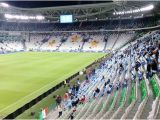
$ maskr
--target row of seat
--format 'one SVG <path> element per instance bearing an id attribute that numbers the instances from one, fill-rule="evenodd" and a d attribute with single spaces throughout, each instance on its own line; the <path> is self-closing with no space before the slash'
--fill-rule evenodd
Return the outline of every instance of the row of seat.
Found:
<path id="1" fill-rule="evenodd" d="M 160 104 L 159 92 L 160 84 L 159 79 L 156 74 L 150 79 L 151 78 L 146 78 L 146 67 L 141 66 L 140 68 L 139 68 L 142 73 L 143 71 L 143 79 L 139 79 L 139 77 L 135 73 L 136 77 L 136 78 L 131 77 L 131 71 L 133 71 L 133 67 L 132 63 L 136 61 L 140 61 L 140 64 L 144 59 L 143 60 L 144 55 L 138 58 L 136 58 L 135 49 L 130 48 L 130 46 L 128 46 L 131 50 L 131 54 L 126 55 L 122 57 L 122 61 L 117 58 L 117 57 L 109 59 L 105 62 L 103 69 L 100 69 L 101 73 L 95 75 L 95 79 L 94 84 L 90 83 L 87 90 L 86 94 L 88 98 L 92 97 L 94 88 L 98 87 L 102 90 L 104 83 L 104 82 L 100 80 L 100 79 L 103 74 L 103 73 L 107 75 L 106 80 L 110 78 L 114 86 L 118 81 L 122 82 L 127 79 L 128 83 L 128 84 L 127 88 L 122 88 L 122 86 L 119 90 L 113 89 L 113 91 L 109 94 L 105 94 L 105 95 L 101 97 L 100 95 L 95 99 L 88 99 L 84 105 L 79 105 L 77 106 L 77 110 L 75 113 L 75 118 L 73 119 L 145 119 L 149 118 L 151 119 L 160 118 L 160 113 L 159 102 Z M 72 108 L 71 110 L 67 110 L 63 112 L 63 115 L 58 119 L 68 119 L 68 118 L 72 111 Z M 124 66 L 124 70 L 120 71 L 120 70 L 113 61 L 116 59 L 120 63 L 122 62 Z M 144 44 L 145 46 L 145 41 L 139 43 L 139 48 L 141 48 Z M 133 44 L 138 44 L 138 42 L 134 42 Z M 118 53 L 117 53 L 112 56 L 114 56 L 118 55 Z M 133 55 L 132 54 L 132 53 L 135 54 L 135 56 Z M 110 68 L 111 65 L 111 70 Z M 103 72 L 106 71 L 108 72 Z"/>

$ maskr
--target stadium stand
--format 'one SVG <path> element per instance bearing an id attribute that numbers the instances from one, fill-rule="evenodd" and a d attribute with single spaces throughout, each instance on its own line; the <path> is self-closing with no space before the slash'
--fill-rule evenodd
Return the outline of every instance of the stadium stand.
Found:
<path id="1" fill-rule="evenodd" d="M 94 16 L 94 21 L 91 16 L 82 20 L 83 15 L 78 15 L 79 21 L 71 23 L 65 23 L 61 24 L 56 22 L 60 19 L 53 20 L 58 17 L 48 16 L 47 15 L 48 21 L 36 22 L 34 20 L 30 22 L 3 20 L 0 21 L 0 54 L 4 54 L 23 51 L 28 52 L 28 51 L 53 52 L 103 52 L 108 54 L 104 61 L 98 61 L 100 64 L 97 69 L 85 71 L 86 77 L 81 83 L 78 83 L 74 86 L 69 86 L 68 91 L 64 94 L 64 98 L 57 95 L 56 100 L 56 107 L 51 106 L 51 108 L 47 107 L 40 110 L 38 118 L 39 120 L 60 119 L 160 119 L 160 38 L 159 21 L 156 17 L 157 13 L 154 17 L 150 14 L 143 17 L 143 13 L 138 16 L 130 15 L 125 18 L 120 11 L 120 15 L 116 17 L 113 15 L 113 19 L 109 17 L 100 20 L 98 17 L 105 17 L 100 15 Z"/>
<path id="2" fill-rule="evenodd" d="M 62 45 L 59 47 L 59 51 L 79 51 L 81 46 L 82 46 L 82 42 L 83 36 L 82 38 L 81 34 L 76 34 L 72 33 L 74 34 L 69 35 L 66 41 L 64 41 Z"/>
<path id="3" fill-rule="evenodd" d="M 11 33 L 10 35 L 2 32 L 0 34 L 0 53 L 4 53 L 18 51 L 22 51 L 23 50 L 22 37 L 19 35 L 13 34 Z"/>
<path id="4" fill-rule="evenodd" d="M 45 51 L 50 50 L 55 51 L 53 50 L 57 50 L 58 47 L 61 43 L 61 36 L 56 36 L 52 35 L 47 37 L 49 37 L 49 39 L 43 40 L 41 46 L 40 45 L 40 50 Z"/>
<path id="5" fill-rule="evenodd" d="M 102 29 L 109 30 L 123 29 L 134 28 L 140 28 L 154 26 L 158 25 L 158 23 L 153 21 L 155 21 L 156 20 L 152 17 L 146 17 L 144 18 L 139 18 L 132 20 L 134 19 L 127 19 L 121 20 L 121 22 L 118 21 L 120 20 L 105 20 L 100 22 L 96 21 L 85 21 L 81 23 L 81 22 L 74 23 L 74 25 L 72 24 L 64 23 L 66 24 L 52 23 L 34 23 L 18 22 L 20 23 L 15 22 L 11 22 L 3 21 L 0 22 L 0 30 L 13 31 L 68 31 L 87 30 L 98 30 Z M 22 27 L 19 27 L 20 26 Z"/>
<path id="6" fill-rule="evenodd" d="M 1 53 L 30 50 L 33 51 L 93 51 L 96 52 L 103 51 L 106 46 L 106 50 L 112 49 L 114 50 L 111 57 L 107 59 L 104 63 L 101 63 L 100 69 L 96 69 L 95 73 L 91 74 L 89 77 L 89 83 L 85 81 L 82 83 L 76 99 L 76 97 L 68 101 L 68 105 L 67 105 L 63 111 L 62 115 L 59 119 L 68 119 L 72 116 L 76 119 L 146 119 L 148 118 L 153 119 L 159 117 L 159 112 L 157 111 L 159 108 L 159 89 L 160 85 L 157 70 L 160 68 L 154 68 L 154 59 L 159 60 L 157 56 L 159 49 L 159 43 L 160 33 L 157 29 L 157 31 L 148 32 L 132 42 L 130 42 L 135 33 L 133 32 L 105 34 L 97 33 L 96 34 L 92 33 L 83 35 L 79 33 L 69 34 L 69 33 L 61 35 L 62 34 L 47 34 L 38 34 L 38 33 L 30 35 L 30 39 L 23 41 L 23 37 L 18 35 L 13 35 L 3 34 L 1 38 Z M 86 99 L 84 104 L 78 104 L 74 113 L 73 112 L 74 108 L 66 107 L 68 106 L 72 106 L 71 103 L 78 98 L 80 99 L 85 94 Z M 56 109 L 49 112 L 45 119 L 56 119 L 58 114 Z M 99 88 L 100 92 L 94 97 L 94 91 Z M 126 42 L 127 44 L 118 51 L 116 51 L 117 48 L 124 45 Z M 104 85 L 107 80 L 111 80 L 105 87 Z M 105 46 L 105 36 L 108 36 L 107 41 Z M 149 65 L 152 65 L 152 68 L 149 68 Z M 3 41 L 4 38 L 8 40 Z M 85 41 L 83 45 L 84 39 Z"/>
<path id="7" fill-rule="evenodd" d="M 10 36 L 11 38 L 5 35 L 3 37 L 5 38 L 12 39 L 12 41 L 11 43 L 9 39 L 8 42 L 3 43 L 4 47 L 5 46 L 3 50 L 9 51 L 11 52 L 23 50 L 32 51 L 75 51 L 86 51 L 99 52 L 103 52 L 107 50 L 111 50 L 111 49 L 115 50 L 120 46 L 124 45 L 126 43 L 131 40 L 131 39 L 134 35 L 134 33 L 114 33 L 110 34 L 110 33 L 107 34 L 108 38 L 106 44 L 104 38 L 106 34 L 105 35 L 100 32 L 99 33 L 85 34 L 85 35 L 78 33 L 75 34 L 69 33 L 62 35 L 57 34 L 53 33 L 52 34 L 46 33 L 40 34 L 42 33 L 36 33 L 31 34 L 29 38 L 24 41 L 20 40 L 16 40 L 15 36 Z M 20 39 L 24 39 L 22 38 L 17 38 Z M 11 33 L 13 32 L 8 32 Z"/>
<path id="8" fill-rule="evenodd" d="M 158 31 L 154 31 L 143 35 L 143 36 L 135 41 L 131 42 L 127 48 L 114 53 L 114 54 L 103 63 L 102 63 L 100 68 L 96 70 L 95 74 L 94 74 L 89 78 L 90 82 L 88 83 L 82 83 L 78 94 L 76 95 L 79 97 L 85 94 L 86 98 L 86 103 L 78 105 L 74 114 L 74 119 L 146 119 L 148 118 L 153 119 L 158 117 L 157 112 L 157 108 L 159 96 L 159 91 L 158 74 L 153 67 L 150 74 L 147 67 L 149 66 L 148 56 L 151 51 L 153 57 L 154 55 L 153 51 L 158 50 L 158 44 L 156 44 L 159 39 Z M 73 109 L 67 108 L 59 119 L 69 119 L 70 115 L 73 113 Z M 57 110 L 52 110 L 49 114 L 46 119 L 57 118 L 56 114 Z M 94 90 L 97 88 L 101 89 L 99 93 L 94 98 Z M 105 87 L 104 85 L 110 78 L 110 82 Z M 154 36 L 154 40 L 152 42 L 151 40 Z"/>

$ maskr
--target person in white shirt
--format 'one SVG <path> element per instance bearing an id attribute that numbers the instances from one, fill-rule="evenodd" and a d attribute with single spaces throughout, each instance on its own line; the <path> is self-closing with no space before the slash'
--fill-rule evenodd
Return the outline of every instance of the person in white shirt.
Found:
<path id="1" fill-rule="evenodd" d="M 61 105 L 59 105 L 58 104 L 57 109 L 59 113 L 58 118 L 62 116 L 62 112 L 63 110 Z"/>

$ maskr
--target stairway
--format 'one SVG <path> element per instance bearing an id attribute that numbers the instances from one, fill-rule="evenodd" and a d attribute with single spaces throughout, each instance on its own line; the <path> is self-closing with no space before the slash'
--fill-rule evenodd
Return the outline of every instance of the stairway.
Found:
<path id="1" fill-rule="evenodd" d="M 119 38 L 119 34 L 117 34 L 117 36 L 116 40 L 113 45 L 111 49 L 113 49 Z"/>
<path id="2" fill-rule="evenodd" d="M 99 98 L 97 99 L 95 99 L 93 103 L 92 101 L 92 103 L 88 108 L 80 119 L 84 119 L 88 117 L 93 110 L 94 106 L 95 107 L 99 100 Z"/>
<path id="3" fill-rule="evenodd" d="M 109 119 L 111 117 L 110 114 L 114 108 L 115 105 L 118 99 L 116 98 L 120 96 L 119 94 L 120 92 L 115 90 L 114 93 L 114 94 L 110 102 L 109 103 L 109 107 L 107 112 L 102 116 L 101 115 L 101 119 Z"/>
<path id="4" fill-rule="evenodd" d="M 92 118 L 95 119 L 99 119 L 108 111 L 112 98 L 114 95 L 114 91 L 112 91 L 112 92 L 108 97 L 106 102 L 102 104 L 104 105 L 103 106 L 101 110 L 98 114 L 94 115 L 96 116 Z"/>
<path id="5" fill-rule="evenodd" d="M 126 100 L 124 104 L 124 106 L 122 106 L 121 111 L 117 112 L 119 113 L 113 118 L 116 119 L 120 119 L 125 112 L 125 111 L 130 104 L 129 103 L 129 98 L 131 93 L 132 83 L 129 83 L 128 88 L 127 95 L 126 96 Z"/>
<path id="6" fill-rule="evenodd" d="M 113 90 L 109 97 L 108 96 L 109 100 L 108 98 L 107 101 L 103 109 L 101 109 L 103 110 L 99 112 L 94 119 L 101 119 L 99 118 L 104 119 L 105 119 L 106 116 L 107 118 L 109 111 L 110 113 L 110 109 L 111 111 L 113 107 L 114 107 L 117 95 L 119 92 L 114 89 Z M 116 71 L 115 74 L 113 83 L 115 83 L 120 77 L 120 76 Z"/>
<path id="7" fill-rule="evenodd" d="M 58 45 L 56 50 L 60 50 L 58 49 L 62 46 L 63 42 L 62 41 L 59 45 L 59 47 Z"/>
<path id="8" fill-rule="evenodd" d="M 47 115 L 47 119 L 46 117 L 45 120 L 56 119 L 58 118 L 58 111 L 57 110 L 54 110 L 50 111 L 51 112 Z"/>
<path id="9" fill-rule="evenodd" d="M 48 36 L 44 36 L 46 37 L 42 40 L 41 41 L 39 46 L 38 47 L 39 51 L 40 50 L 43 44 L 49 41 L 52 36 L 53 35 L 49 35 L 49 38 Z"/>
<path id="10" fill-rule="evenodd" d="M 146 104 L 144 107 L 140 117 L 140 119 L 147 119 L 148 115 L 149 117 L 149 113 L 152 109 L 152 105 L 153 101 L 154 100 L 152 96 L 149 96 Z"/>
<path id="11" fill-rule="evenodd" d="M 105 47 L 104 45 L 103 51 L 105 51 L 107 46 L 107 42 L 105 42 Z"/>
<path id="12" fill-rule="evenodd" d="M 103 106 L 104 101 L 108 98 L 106 96 L 102 96 L 104 97 L 101 97 L 99 101 L 95 107 L 94 108 L 92 112 L 87 118 L 87 119 L 91 119 L 97 114 L 99 113 L 97 112 L 101 112 L 100 111 Z"/>
<path id="13" fill-rule="evenodd" d="M 135 104 L 132 109 L 128 114 L 126 119 L 133 119 L 136 113 L 141 102 L 140 88 L 138 86 L 138 92 L 137 93 L 138 97 L 135 103 Z"/>
<path id="14" fill-rule="evenodd" d="M 81 51 L 82 51 L 84 46 L 85 42 L 83 42 L 81 47 L 80 50 Z"/>
<path id="15" fill-rule="evenodd" d="M 156 117 L 156 119 L 160 119 L 160 104 L 159 107 L 158 113 Z"/>
<path id="16" fill-rule="evenodd" d="M 150 89 L 151 93 L 148 97 L 146 105 L 145 105 L 141 114 L 140 119 L 147 119 L 147 118 L 149 115 L 149 113 L 152 109 L 152 105 L 154 100 L 153 96 L 153 92 L 150 85 L 149 87 L 151 90 Z"/>
<path id="17" fill-rule="evenodd" d="M 26 48 L 25 40 L 24 40 L 21 42 L 24 50 L 26 50 L 27 46 Z"/>
<path id="18" fill-rule="evenodd" d="M 121 96 L 121 94 L 120 94 L 122 90 L 123 89 L 119 90 L 118 89 L 119 93 L 117 95 L 115 104 L 109 115 L 108 115 L 107 119 L 111 118 L 112 116 L 116 111 L 119 107 L 119 103 Z"/>
<path id="19" fill-rule="evenodd" d="M 82 111 L 79 111 L 75 117 L 75 119 L 79 119 L 84 115 L 87 110 L 91 105 L 94 101 L 89 102 L 85 103 L 85 105 L 82 109 Z"/>
<path id="20" fill-rule="evenodd" d="M 92 102 L 88 108 L 87 107 L 87 111 L 86 109 L 85 112 L 81 118 L 79 119 L 86 119 L 93 111 L 93 107 L 94 109 L 99 102 L 100 98 L 100 94 L 98 95 L 99 97 L 93 100 L 95 102 Z M 103 85 L 103 83 L 99 83 L 101 84 L 97 85 L 100 89 L 101 89 L 101 88 Z"/>

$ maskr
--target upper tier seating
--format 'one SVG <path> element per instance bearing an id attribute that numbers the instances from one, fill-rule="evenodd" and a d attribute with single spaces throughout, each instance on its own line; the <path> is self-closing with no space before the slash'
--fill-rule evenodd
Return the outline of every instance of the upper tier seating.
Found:
<path id="1" fill-rule="evenodd" d="M 71 24 L 72 23 L 66 24 L 55 23 L 45 22 L 40 23 L 24 22 L 14 22 L 4 21 L 0 21 L 0 30 L 11 31 L 71 31 L 88 30 L 101 30 L 99 29 L 112 30 L 134 28 L 139 28 L 155 26 L 159 24 L 158 22 L 158 18 L 157 20 L 153 17 L 144 17 L 146 18 L 128 19 L 123 19 L 117 20 L 117 19 L 97 21 L 91 21 L 75 22 Z"/>

